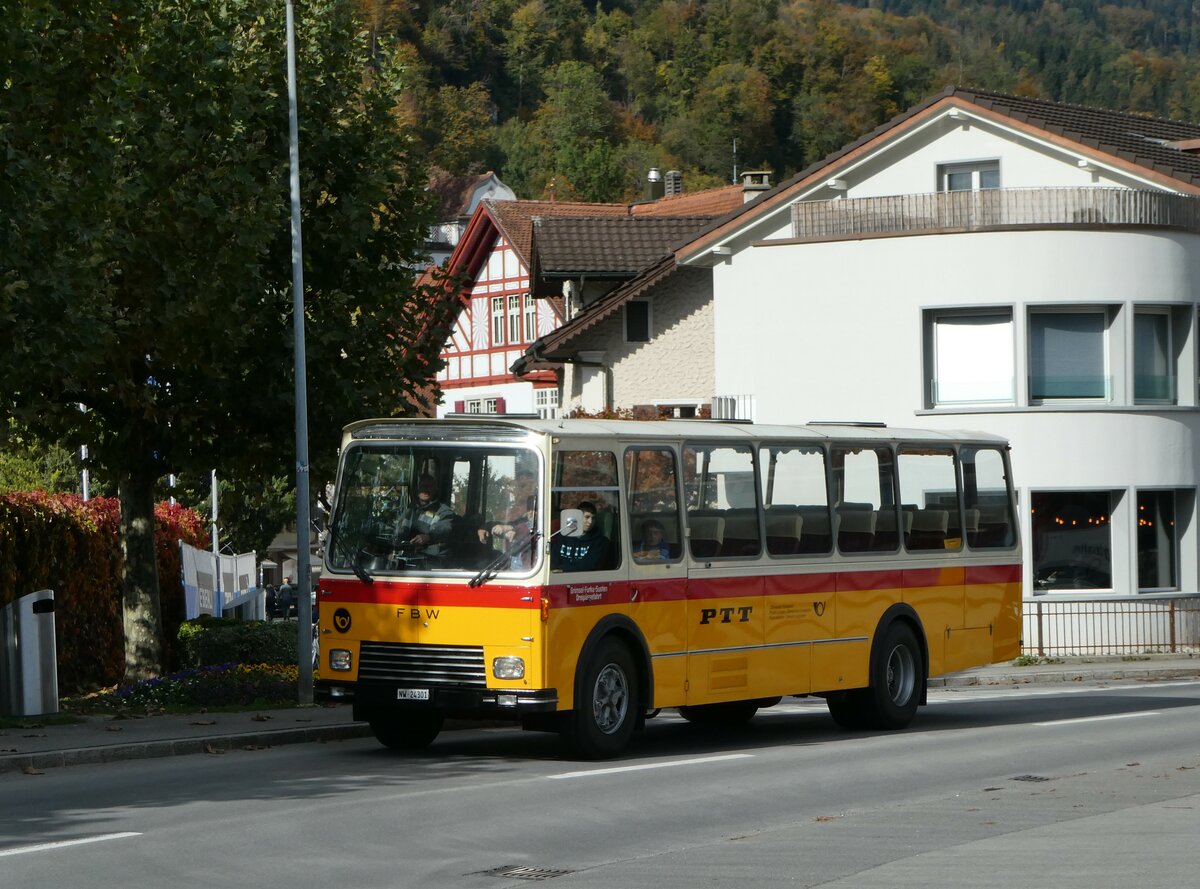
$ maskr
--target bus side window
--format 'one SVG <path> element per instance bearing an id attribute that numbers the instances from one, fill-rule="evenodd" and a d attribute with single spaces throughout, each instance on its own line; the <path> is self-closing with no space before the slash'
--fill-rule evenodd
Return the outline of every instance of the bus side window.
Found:
<path id="1" fill-rule="evenodd" d="M 1016 544 L 1015 526 L 1012 519 L 1002 451 L 990 448 L 970 449 L 964 448 L 961 452 L 964 484 L 964 494 L 968 520 L 966 524 L 967 542 L 971 548 L 1007 548 Z"/>
<path id="2" fill-rule="evenodd" d="M 568 538 L 556 535 L 551 542 L 551 569 L 566 571 L 610 570 L 620 567 L 622 561 L 620 539 L 620 502 L 616 455 L 609 451 L 581 450 L 577 451 L 560 451 L 555 455 L 551 504 L 553 512 L 552 529 L 557 527 L 554 522 L 564 509 L 577 508 L 594 511 L 595 516 L 588 533 L 581 537 Z"/>
<path id="3" fill-rule="evenodd" d="M 632 557 L 637 564 L 677 561 L 681 556 L 676 463 L 674 451 L 664 447 L 627 448 L 624 456 L 625 476 L 629 494 L 629 534 Z"/>
<path id="4" fill-rule="evenodd" d="M 698 559 L 751 557 L 760 555 L 762 547 L 755 487 L 754 450 L 749 446 L 735 445 L 697 445 L 684 446 L 684 485 L 687 492 L 687 510 L 691 555 Z"/>

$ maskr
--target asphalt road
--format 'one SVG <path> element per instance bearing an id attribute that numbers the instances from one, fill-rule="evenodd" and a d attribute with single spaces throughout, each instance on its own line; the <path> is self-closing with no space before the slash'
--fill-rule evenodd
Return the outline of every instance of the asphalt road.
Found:
<path id="1" fill-rule="evenodd" d="M 44 775 L 0 775 L 0 888 L 21 889 L 82 885 L 90 889 L 152 887 L 454 887 L 502 889 L 538 880 L 566 887 L 875 887 L 932 886 L 1176 887 L 1196 883 L 1195 845 L 1200 828 L 1200 681 L 1081 683 L 1043 688 L 978 688 L 931 691 L 931 703 L 906 732 L 853 735 L 835 728 L 820 701 L 790 700 L 737 731 L 705 732 L 668 713 L 652 721 L 623 760 L 584 764 L 561 758 L 555 737 L 492 729 L 445 734 L 423 756 L 398 755 L 365 740 L 48 770 Z"/>

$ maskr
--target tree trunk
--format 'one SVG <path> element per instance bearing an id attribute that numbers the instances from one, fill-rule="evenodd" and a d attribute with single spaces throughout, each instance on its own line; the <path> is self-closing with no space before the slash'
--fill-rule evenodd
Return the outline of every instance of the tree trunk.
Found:
<path id="1" fill-rule="evenodd" d="M 125 642 L 126 682 L 160 675 L 162 671 L 162 627 L 155 540 L 154 493 L 154 476 L 149 471 L 136 470 L 122 474 L 117 485 L 120 502 L 120 530 L 123 559 L 122 580 Z"/>

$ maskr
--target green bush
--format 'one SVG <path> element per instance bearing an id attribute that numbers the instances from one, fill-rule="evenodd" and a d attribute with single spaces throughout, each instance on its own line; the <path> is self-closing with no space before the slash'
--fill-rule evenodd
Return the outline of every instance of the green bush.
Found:
<path id="1" fill-rule="evenodd" d="M 201 617 L 181 624 L 178 633 L 182 663 L 188 667 L 227 664 L 272 664 L 297 665 L 297 624 L 289 621 L 276 622 L 244 621 L 228 618 Z"/>

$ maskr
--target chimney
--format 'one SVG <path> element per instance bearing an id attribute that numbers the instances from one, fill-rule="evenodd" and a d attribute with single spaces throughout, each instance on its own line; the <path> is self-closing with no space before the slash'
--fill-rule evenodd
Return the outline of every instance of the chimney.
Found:
<path id="1" fill-rule="evenodd" d="M 651 168 L 648 173 L 646 178 L 645 199 L 653 201 L 663 197 L 664 191 L 662 176 L 659 168 Z"/>
<path id="2" fill-rule="evenodd" d="M 743 202 L 747 203 L 755 199 L 762 193 L 771 190 L 771 171 L 751 171 L 743 172 L 741 176 L 743 191 Z"/>
<path id="3" fill-rule="evenodd" d="M 674 170 L 666 172 L 665 187 L 665 195 L 670 196 L 683 194 L 682 171 Z"/>

